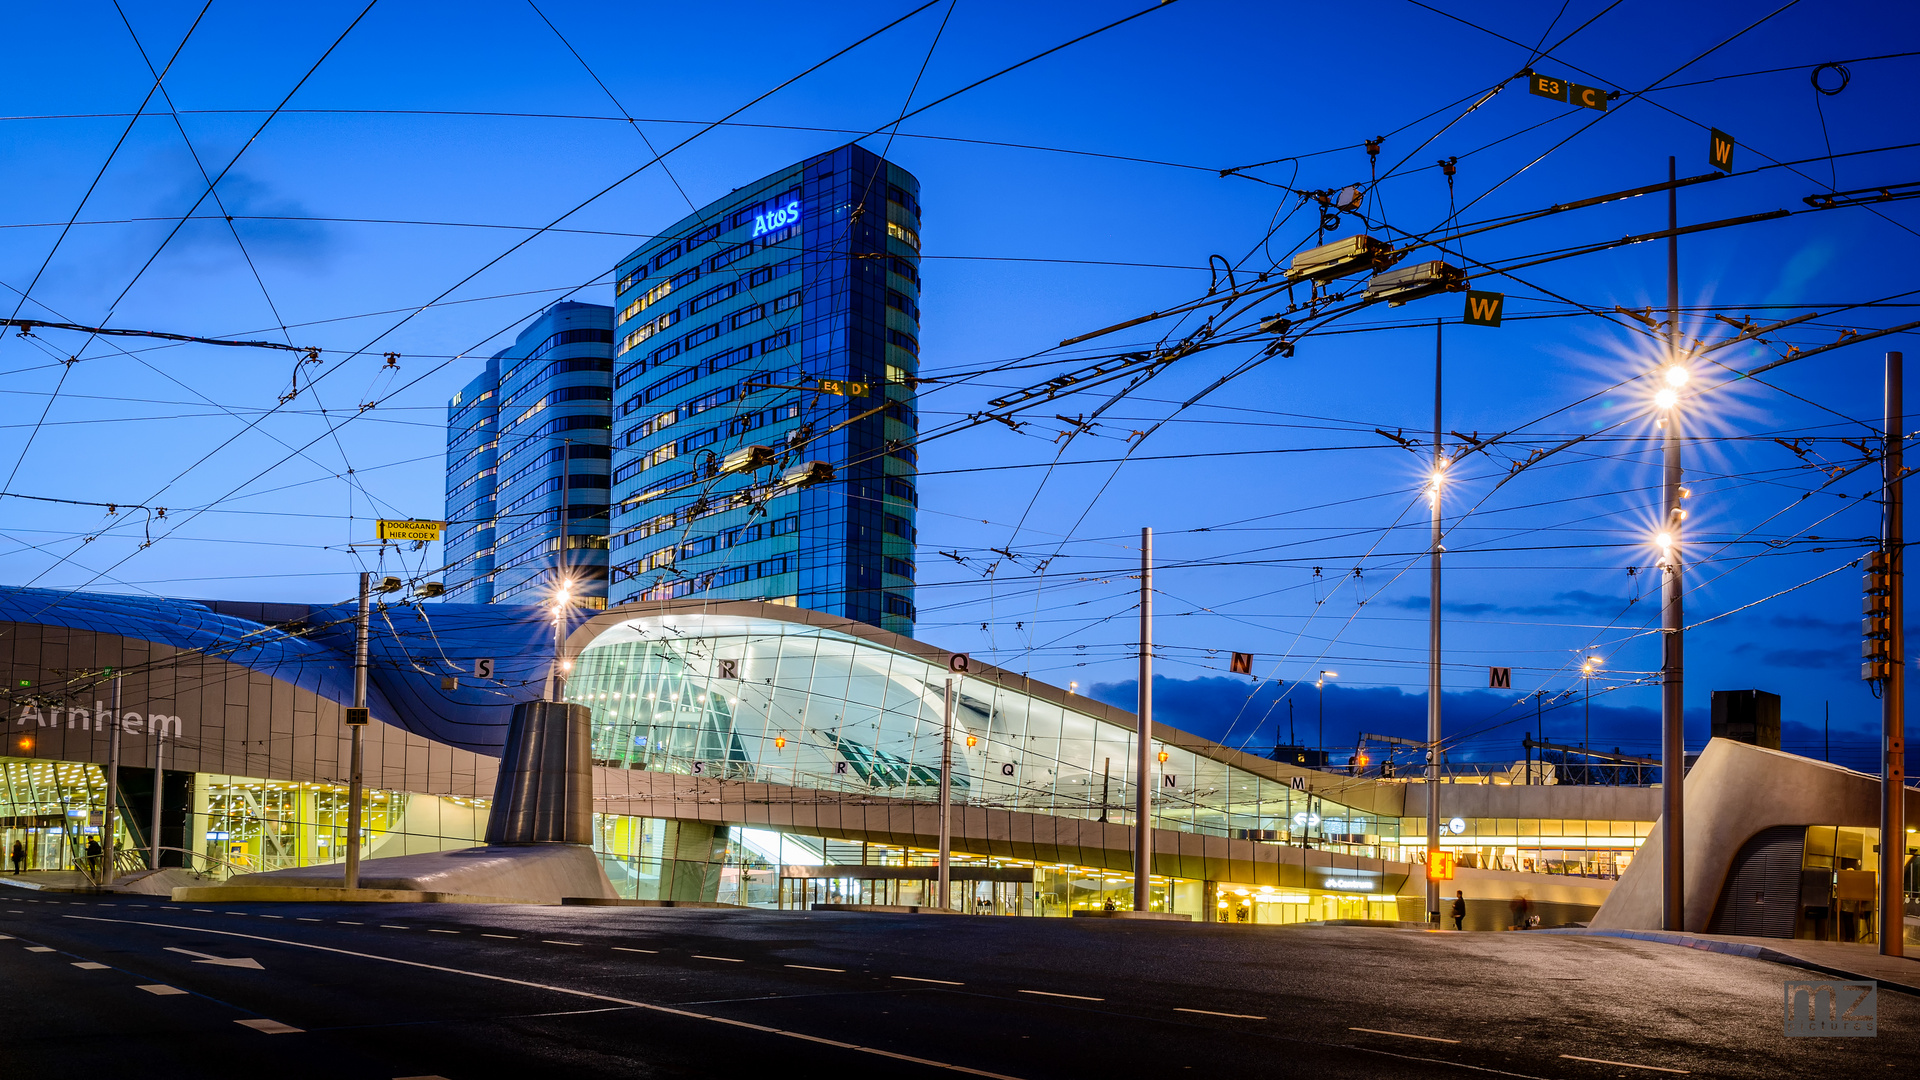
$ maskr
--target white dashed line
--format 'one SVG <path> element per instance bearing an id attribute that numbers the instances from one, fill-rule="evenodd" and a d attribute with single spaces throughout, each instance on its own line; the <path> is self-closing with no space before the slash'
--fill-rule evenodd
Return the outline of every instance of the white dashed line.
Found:
<path id="1" fill-rule="evenodd" d="M 344 925 L 362 926 L 366 924 L 359 922 L 348 921 L 342 920 L 336 920 L 339 924 Z"/>
<path id="2" fill-rule="evenodd" d="M 890 977 L 897 980 L 957 986 L 966 985 L 962 982 L 925 978 L 902 976 L 895 975 Z"/>
<path id="3" fill-rule="evenodd" d="M 1268 1017 L 1248 1014 L 1237 1014 L 1208 1010 L 1176 1007 L 1174 1011 L 1230 1018 L 1264 1020 Z"/>
<path id="4" fill-rule="evenodd" d="M 197 913 L 212 913 L 211 909 L 197 909 L 191 909 Z"/>
<path id="5" fill-rule="evenodd" d="M 1021 989 L 1016 991 L 1023 994 L 1099 1002 L 1106 1000 L 1101 997 L 1096 997 L 1025 989 Z"/>
<path id="6" fill-rule="evenodd" d="M 14 940 L 13 936 L 5 935 L 0 935 L 0 940 Z"/>
<path id="7" fill-rule="evenodd" d="M 784 967 L 796 969 L 838 973 L 844 973 L 846 969 L 840 969 L 836 968 L 794 964 L 788 964 Z"/>
<path id="8" fill-rule="evenodd" d="M 322 920 L 316 918 L 304 917 L 296 917 L 296 921 L 311 922 L 321 922 Z"/>
<path id="9" fill-rule="evenodd" d="M 692 958 L 737 963 L 745 961 L 735 958 L 731 958 L 698 954 L 694 954 Z"/>
<path id="10" fill-rule="evenodd" d="M 582 943 L 559 941 L 542 939 L 544 943 L 551 944 L 574 947 L 584 947 Z"/>
<path id="11" fill-rule="evenodd" d="M 84 970 L 107 970 L 110 966 L 96 962 L 74 962 L 71 966 Z"/>
<path id="12" fill-rule="evenodd" d="M 248 1027 L 268 1034 L 301 1033 L 302 1029 L 277 1021 L 268 1019 L 244 1019 L 235 1021 L 239 1025 Z"/>
<path id="13" fill-rule="evenodd" d="M 245 916 L 249 913 L 232 911 L 227 911 L 223 914 L 238 916 Z"/>
<path id="14" fill-rule="evenodd" d="M 616 946 L 612 948 L 616 951 L 624 951 L 637 953 L 658 955 L 659 950 L 655 950 Z M 496 935 L 487 935 L 490 936 L 498 936 Z"/>
<path id="15" fill-rule="evenodd" d="M 488 933 L 483 933 L 481 937 L 510 940 L 518 940 L 517 936 L 504 935 Z"/>
<path id="16" fill-rule="evenodd" d="M 398 929 L 408 929 L 408 926 L 387 924 L 378 924 L 379 928 Z"/>
<path id="17" fill-rule="evenodd" d="M 283 919 L 283 916 L 262 913 L 259 917 L 274 919 Z"/>
<path id="18" fill-rule="evenodd" d="M 1604 1059 L 1597 1059 L 1566 1054 L 1560 1054 L 1560 1058 L 1620 1067 L 1624 1067 L 1681 1074 L 1690 1074 L 1688 1070 L 1674 1068 L 1635 1064 Z"/>
<path id="19" fill-rule="evenodd" d="M 57 951 L 50 947 L 33 946 L 26 948 L 26 951 L 36 953 L 48 953 Z"/>
<path id="20" fill-rule="evenodd" d="M 158 996 L 186 995 L 187 991 L 164 984 L 151 984 L 138 986 L 139 989 Z"/>
<path id="21" fill-rule="evenodd" d="M 260 941 L 455 975 L 571 996 L 685 1019 L 712 1022 L 737 1031 L 742 1029 L 807 1043 L 813 1046 L 827 1045 L 884 1059 L 958 1072 L 994 1080 L 1017 1080 L 1006 1075 L 950 1063 L 700 1012 L 567 987 L 356 951 L 318 945 L 307 942 L 198 927 L 125 920 L 88 920 L 147 926 Z"/>
<path id="22" fill-rule="evenodd" d="M 428 932 L 446 934 L 458 934 L 459 931 L 429 928 Z"/>
<path id="23" fill-rule="evenodd" d="M 1386 1035 L 1405 1038 L 1451 1044 L 1458 1044 L 1460 1040 L 1435 1037 L 1401 1032 L 1355 1027 L 1349 1027 L 1349 1030 L 1368 1033 Z"/>

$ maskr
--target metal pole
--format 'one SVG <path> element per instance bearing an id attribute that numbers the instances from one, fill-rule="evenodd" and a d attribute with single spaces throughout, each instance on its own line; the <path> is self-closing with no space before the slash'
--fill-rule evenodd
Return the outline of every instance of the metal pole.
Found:
<path id="1" fill-rule="evenodd" d="M 950 781 L 954 686 L 954 681 L 950 678 L 945 681 L 945 691 L 939 791 L 938 880 L 938 905 L 942 910 L 950 907 L 951 811 L 951 792 Z"/>
<path id="2" fill-rule="evenodd" d="M 344 887 L 349 890 L 359 888 L 360 853 L 363 812 L 363 725 L 351 725 L 351 748 Z M 365 708 L 368 659 L 370 573 L 361 572 L 355 625 L 354 708 Z"/>
<path id="3" fill-rule="evenodd" d="M 1685 763 L 1683 653 L 1682 531 L 1684 516 L 1681 506 L 1681 408 L 1677 402 L 1665 417 L 1663 506 L 1671 542 L 1667 552 L 1663 596 L 1662 672 L 1663 884 L 1662 928 L 1671 931 L 1685 931 L 1684 828 L 1684 781 Z M 1680 363 L 1678 236 L 1670 234 L 1668 244 L 1668 364 Z M 1677 230 L 1677 188 L 1669 187 L 1669 230 Z M 1677 178 L 1675 158 L 1669 158 L 1669 180 Z"/>
<path id="4" fill-rule="evenodd" d="M 1137 705 L 1138 727 L 1137 733 L 1134 910 L 1143 912 L 1149 909 L 1152 842 L 1151 828 L 1152 774 L 1152 533 L 1150 528 L 1142 528 L 1141 538 L 1140 632 Z"/>
<path id="5" fill-rule="evenodd" d="M 117 814 L 119 783 L 121 692 L 121 676 L 115 675 L 113 686 L 113 705 L 111 715 L 105 719 L 109 733 L 107 780 L 107 804 L 102 827 L 102 866 L 99 870 L 99 883 L 103 886 L 111 885 L 114 877 L 115 843 L 115 823 Z M 97 731 L 102 719 L 96 715 L 95 723 Z"/>
<path id="6" fill-rule="evenodd" d="M 157 871 L 160 867 L 161 832 L 164 746 L 163 729 L 155 730 L 150 727 L 154 744 L 153 768 L 154 772 L 154 783 L 151 807 L 149 835 L 149 868 Z"/>
<path id="7" fill-rule="evenodd" d="M 570 496 L 568 471 L 570 467 L 570 439 L 563 441 L 563 455 L 560 482 L 561 503 L 559 513 L 559 530 L 553 576 L 554 586 L 554 647 L 543 694 L 545 700 L 557 701 L 564 692 L 560 669 L 564 644 L 565 606 L 562 598 L 570 595 L 570 582 L 566 571 L 568 555 L 567 544 L 570 538 Z"/>
<path id="8" fill-rule="evenodd" d="M 1433 455 L 1430 501 L 1430 577 L 1427 752 L 1426 783 L 1426 839 L 1429 867 L 1439 848 L 1439 794 L 1441 723 L 1440 655 L 1441 651 L 1442 557 L 1442 482 L 1445 465 L 1442 441 L 1442 323 L 1436 319 Z M 1440 884 L 1429 875 L 1425 886 L 1430 925 L 1438 925 L 1440 920 Z"/>
<path id="9" fill-rule="evenodd" d="M 1905 684 L 1903 552 L 1904 544 L 1903 459 L 1904 424 L 1902 352 L 1886 353 L 1883 473 L 1884 479 L 1883 541 L 1888 561 L 1889 599 L 1888 624 L 1888 674 L 1882 697 L 1883 743 L 1883 777 L 1880 825 L 1879 910 L 1880 916 L 1879 951 L 1882 956 L 1904 956 L 1905 790 L 1904 731 Z"/>

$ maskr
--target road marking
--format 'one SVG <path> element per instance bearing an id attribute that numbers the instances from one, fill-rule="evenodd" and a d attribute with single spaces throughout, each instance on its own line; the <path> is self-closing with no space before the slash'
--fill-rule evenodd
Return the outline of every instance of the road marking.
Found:
<path id="1" fill-rule="evenodd" d="M 34 946 L 27 947 L 26 951 L 36 953 L 47 953 L 57 951 L 51 947 Z"/>
<path id="2" fill-rule="evenodd" d="M 163 910 L 170 910 L 175 911 L 182 910 L 179 906 L 163 906 Z"/>
<path id="3" fill-rule="evenodd" d="M 234 1021 L 239 1024 L 267 1034 L 302 1033 L 302 1029 L 277 1021 L 268 1019 L 245 1019 Z"/>
<path id="4" fill-rule="evenodd" d="M 513 936 L 488 933 L 483 933 L 481 936 L 489 938 L 512 940 L 517 940 L 517 937 Z"/>
<path id="5" fill-rule="evenodd" d="M 13 936 L 5 935 L 0 935 L 0 940 L 14 940 Z"/>
<path id="6" fill-rule="evenodd" d="M 1586 1062 L 1604 1064 L 1614 1066 L 1681 1074 L 1690 1074 L 1688 1070 L 1622 1062 L 1605 1059 L 1598 1059 L 1565 1054 L 1560 1054 L 1561 1058 Z"/>
<path id="7" fill-rule="evenodd" d="M 191 909 L 195 912 L 200 913 L 212 913 L 212 909 L 199 909 L 195 908 L 197 909 Z"/>
<path id="8" fill-rule="evenodd" d="M 165 984 L 138 985 L 138 989 L 159 996 L 186 995 L 187 991 Z"/>
<path id="9" fill-rule="evenodd" d="M 636 953 L 651 954 L 658 954 L 659 950 L 642 949 L 636 948 L 616 946 L 612 948 L 616 951 L 624 951 Z M 489 936 L 499 936 L 497 935 L 486 935 Z"/>
<path id="10" fill-rule="evenodd" d="M 745 961 L 740 959 L 697 954 L 693 954 L 693 958 L 736 963 Z"/>
<path id="11" fill-rule="evenodd" d="M 1355 1027 L 1349 1027 L 1349 1030 L 1368 1033 L 1387 1035 L 1405 1038 L 1451 1044 L 1458 1044 L 1460 1040 L 1435 1037 L 1401 1032 Z"/>
<path id="12" fill-rule="evenodd" d="M 1230 1018 L 1264 1020 L 1268 1017 L 1248 1014 L 1237 1014 L 1208 1010 L 1176 1007 L 1174 1011 Z"/>
<path id="13" fill-rule="evenodd" d="M 895 975 L 890 977 L 897 980 L 957 986 L 966 985 L 962 982 L 925 978 L 902 976 Z"/>
<path id="14" fill-rule="evenodd" d="M 302 917 L 296 917 L 296 921 L 311 922 L 321 922 L 322 920 L 316 918 Z"/>
<path id="15" fill-rule="evenodd" d="M 794 964 L 788 964 L 784 967 L 796 969 L 838 973 L 844 973 L 846 969 Z"/>
<path id="16" fill-rule="evenodd" d="M 342 925 L 348 925 L 361 926 L 365 925 L 365 923 L 341 920 L 337 920 L 338 923 Z"/>
<path id="17" fill-rule="evenodd" d="M 1092 1001 L 1104 1001 L 1104 998 L 1070 994 L 1049 992 L 1035 990 L 1019 989 L 1019 993 L 1068 999 Z"/>
<path id="18" fill-rule="evenodd" d="M 407 929 L 411 927 L 402 925 L 382 924 L 378 924 L 379 928 L 400 929 Z"/>
<path id="19" fill-rule="evenodd" d="M 459 931 L 429 928 L 428 932 L 447 934 L 458 934 Z"/>
<path id="20" fill-rule="evenodd" d="M 238 916 L 245 916 L 249 913 L 232 911 L 227 911 L 223 914 Z"/>
<path id="21" fill-rule="evenodd" d="M 8 913 L 19 914 L 25 913 L 22 910 L 8 909 Z"/>
<path id="22" fill-rule="evenodd" d="M 559 941 L 542 939 L 543 943 L 575 947 L 584 947 L 582 943 Z"/>
<path id="23" fill-rule="evenodd" d="M 626 1006 L 647 1011 L 718 1024 L 894 1060 L 995 1080 L 1021 1080 L 1015 1077 L 960 1065 L 709 1014 L 565 987 L 416 961 L 292 940 L 194 926 L 80 916 L 68 916 L 80 920 L 145 926 L 265 942 L 456 975 Z"/>
<path id="24" fill-rule="evenodd" d="M 262 913 L 259 917 L 274 919 L 283 919 L 284 917 L 276 915 Z"/>
<path id="25" fill-rule="evenodd" d="M 175 947 L 166 947 L 165 951 L 170 951 L 198 958 L 193 962 L 257 970 L 263 970 L 263 966 L 251 958 L 222 958 L 191 950 Z"/>
<path id="26" fill-rule="evenodd" d="M 74 962 L 71 966 L 84 970 L 107 970 L 110 966 L 96 962 Z"/>

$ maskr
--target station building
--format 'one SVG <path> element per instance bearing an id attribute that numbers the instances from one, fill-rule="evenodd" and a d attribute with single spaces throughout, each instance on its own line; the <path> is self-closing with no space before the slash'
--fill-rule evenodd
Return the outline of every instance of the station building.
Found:
<path id="1" fill-rule="evenodd" d="M 565 642 L 565 697 L 592 709 L 595 850 L 615 889 L 629 898 L 719 901 L 761 907 L 931 903 L 945 687 L 953 679 L 954 907 L 986 913 L 1050 916 L 1131 904 L 1135 726 L 1132 714 L 1011 672 L 977 665 L 955 674 L 948 652 L 854 619 L 764 601 L 674 600 L 577 612 Z M 124 847 L 135 861 L 151 842 L 153 764 L 161 764 L 161 862 L 224 874 L 327 863 L 345 857 L 346 734 L 339 721 L 351 694 L 352 606 L 260 605 L 0 589 L 7 695 L 0 763 L 0 844 L 26 839 L 33 867 L 69 867 L 102 817 L 109 738 L 119 729 Z M 1329 773 L 1255 757 L 1162 725 L 1153 730 L 1153 909 L 1230 923 L 1423 919 L 1423 788 Z M 373 858 L 479 845 L 513 705 L 538 697 L 552 652 L 550 614 L 540 607 L 403 603 L 383 604 L 372 617 L 365 854 Z M 1457 855 L 1456 887 L 1469 896 L 1472 929 L 1503 926 L 1513 896 L 1526 896 L 1547 924 L 1593 918 L 1657 832 L 1658 788 L 1460 784 L 1442 790 L 1443 847 Z M 1845 853 L 1877 843 L 1839 804 L 1796 806 L 1797 826 L 1829 830 L 1801 848 L 1836 872 Z M 1748 842 L 1735 820 L 1699 849 L 1702 926 L 1719 912 Z M 1867 933 L 1856 904 L 1850 917 L 1787 923 L 1790 934 Z M 1716 739 L 1697 769 L 1723 776 L 1730 752 Z M 492 679 L 470 678 L 477 659 L 494 660 Z"/>

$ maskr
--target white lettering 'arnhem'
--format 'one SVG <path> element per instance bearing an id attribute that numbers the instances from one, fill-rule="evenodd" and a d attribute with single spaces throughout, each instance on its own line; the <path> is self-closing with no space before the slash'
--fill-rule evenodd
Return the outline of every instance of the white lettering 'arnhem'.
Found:
<path id="1" fill-rule="evenodd" d="M 17 722 L 21 726 L 33 724 L 43 727 L 65 727 L 83 730 L 106 730 L 112 722 L 112 711 L 96 701 L 96 709 L 51 707 L 44 710 L 23 704 Z M 145 714 L 135 711 L 128 711 L 123 714 L 120 726 L 129 733 L 138 734 L 148 731 L 162 739 L 182 737 L 182 717 L 155 713 Z"/>

